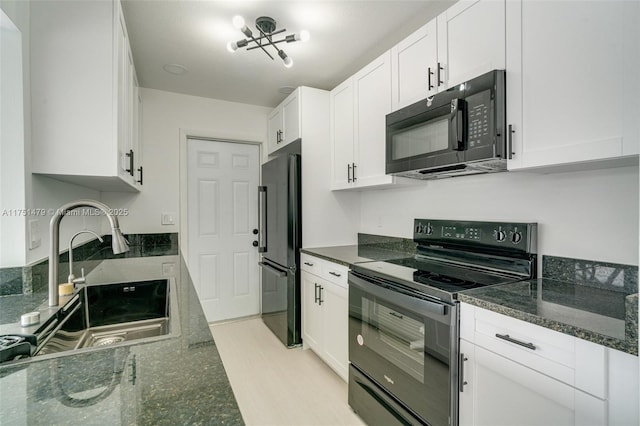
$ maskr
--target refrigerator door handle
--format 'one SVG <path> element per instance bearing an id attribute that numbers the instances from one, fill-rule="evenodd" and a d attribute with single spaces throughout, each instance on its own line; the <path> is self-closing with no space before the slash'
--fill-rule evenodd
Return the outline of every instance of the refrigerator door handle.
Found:
<path id="1" fill-rule="evenodd" d="M 258 236 L 258 251 L 262 253 L 267 251 L 267 236 L 266 232 L 267 226 L 267 186 L 258 186 L 258 210 L 259 222 L 258 227 L 259 231 Z"/>
<path id="2" fill-rule="evenodd" d="M 277 269 L 274 267 L 264 262 L 258 262 L 258 265 L 267 271 L 279 277 L 286 277 L 288 272 Z"/>

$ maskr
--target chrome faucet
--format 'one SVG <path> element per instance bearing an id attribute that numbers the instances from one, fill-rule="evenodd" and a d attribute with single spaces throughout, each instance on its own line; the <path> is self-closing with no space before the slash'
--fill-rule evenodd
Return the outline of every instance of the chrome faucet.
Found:
<path id="1" fill-rule="evenodd" d="M 49 307 L 58 306 L 58 277 L 59 255 L 59 237 L 60 223 L 63 217 L 73 210 L 79 208 L 93 208 L 101 210 L 106 216 L 110 223 L 112 236 L 112 249 L 114 254 L 118 254 L 123 253 L 129 250 L 128 243 L 120 231 L 117 216 L 110 213 L 110 208 L 104 204 L 97 201 L 85 199 L 71 202 L 60 207 L 53 216 L 50 222 L 50 243 L 49 266 Z"/>
<path id="2" fill-rule="evenodd" d="M 78 283 L 79 284 L 85 283 L 84 268 L 81 269 L 82 271 L 81 277 L 76 278 L 73 272 L 73 240 L 78 236 L 85 233 L 93 234 L 102 244 L 103 240 L 102 237 L 90 230 L 84 230 L 76 233 L 72 236 L 69 242 L 69 248 L 68 252 L 69 262 L 69 269 L 68 282 L 74 284 Z"/>

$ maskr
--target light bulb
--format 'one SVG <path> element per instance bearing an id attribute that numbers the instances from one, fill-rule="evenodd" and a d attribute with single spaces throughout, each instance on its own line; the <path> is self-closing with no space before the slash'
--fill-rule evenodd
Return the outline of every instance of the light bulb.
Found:
<path id="1" fill-rule="evenodd" d="M 237 15 L 233 17 L 232 22 L 234 27 L 238 29 L 242 29 L 245 25 L 245 21 L 243 17 L 238 15 Z"/>
<path id="2" fill-rule="evenodd" d="M 300 40 L 303 42 L 307 42 L 310 38 L 310 33 L 306 30 L 302 30 L 300 33 Z"/>
<path id="3" fill-rule="evenodd" d="M 287 56 L 284 60 L 284 66 L 288 68 L 291 68 L 293 64 L 293 62 L 291 58 Z"/>
<path id="4" fill-rule="evenodd" d="M 232 53 L 236 51 L 238 47 L 237 42 L 233 42 L 231 41 L 227 43 L 227 50 Z"/>

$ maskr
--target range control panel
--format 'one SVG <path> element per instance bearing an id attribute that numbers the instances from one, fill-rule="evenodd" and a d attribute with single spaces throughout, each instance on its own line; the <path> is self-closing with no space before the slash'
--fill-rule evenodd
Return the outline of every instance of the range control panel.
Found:
<path id="1" fill-rule="evenodd" d="M 482 245 L 530 253 L 537 253 L 537 223 L 529 223 L 490 222 L 468 221 L 454 221 L 423 219 L 414 219 L 414 241 L 420 244 L 454 243 L 458 245 L 465 244 L 472 246 Z"/>

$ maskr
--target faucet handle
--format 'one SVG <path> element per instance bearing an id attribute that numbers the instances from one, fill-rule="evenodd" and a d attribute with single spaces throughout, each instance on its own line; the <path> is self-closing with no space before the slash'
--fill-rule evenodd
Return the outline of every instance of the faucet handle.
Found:
<path id="1" fill-rule="evenodd" d="M 71 279 L 70 282 L 74 283 L 75 284 L 84 284 L 86 281 L 85 275 L 84 268 L 81 268 L 81 277 Z"/>

